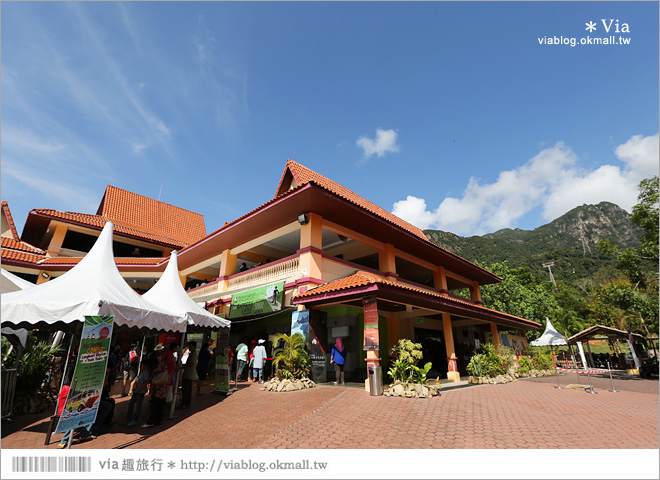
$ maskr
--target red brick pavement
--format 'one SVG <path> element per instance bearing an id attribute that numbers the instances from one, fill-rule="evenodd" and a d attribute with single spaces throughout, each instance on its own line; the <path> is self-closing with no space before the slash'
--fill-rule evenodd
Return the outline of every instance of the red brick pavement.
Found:
<path id="1" fill-rule="evenodd" d="M 595 396 L 581 390 L 555 389 L 549 379 L 545 381 L 519 381 L 503 385 L 484 385 L 443 392 L 440 397 L 429 399 L 412 399 L 370 396 L 361 389 L 325 386 L 299 392 L 275 393 L 260 391 L 257 384 L 242 385 L 239 391 L 226 397 L 211 394 L 209 385 L 202 396 L 194 396 L 192 409 L 176 410 L 177 417 L 153 428 L 128 427 L 117 424 L 125 414 L 128 398 L 118 398 L 113 427 L 107 433 L 90 442 L 73 445 L 82 449 L 137 448 L 207 448 L 211 449 L 242 448 L 276 449 L 281 448 L 332 449 L 336 448 L 435 449 L 534 449 L 545 448 L 560 449 L 603 448 L 659 449 L 659 408 L 658 381 L 648 380 L 647 387 L 613 393 L 600 389 Z M 54 449 L 62 434 L 53 435 L 50 446 L 43 446 L 48 419 L 43 414 L 37 417 L 17 417 L 16 422 L 2 427 L 2 448 L 41 448 Z M 148 416 L 149 402 L 144 400 L 143 419 Z"/>

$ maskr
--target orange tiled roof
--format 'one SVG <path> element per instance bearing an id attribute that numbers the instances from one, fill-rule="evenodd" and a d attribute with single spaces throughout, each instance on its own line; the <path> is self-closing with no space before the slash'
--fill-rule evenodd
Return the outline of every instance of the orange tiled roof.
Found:
<path id="1" fill-rule="evenodd" d="M 47 209 L 33 209 L 35 213 L 53 218 L 80 223 L 85 225 L 102 229 L 107 221 L 112 221 L 115 227 L 114 233 L 128 235 L 149 241 L 163 243 L 171 246 L 182 247 L 188 246 L 190 243 L 162 235 L 146 232 L 140 229 L 136 226 L 132 225 L 100 215 L 95 215 L 73 212 L 62 212 L 57 210 Z"/>
<path id="2" fill-rule="evenodd" d="M 3 249 L 7 248 L 8 249 L 22 251 L 44 255 L 45 253 L 44 251 L 38 248 L 33 246 L 26 242 L 20 240 L 16 240 L 6 237 L 1 237 L 1 245 Z"/>
<path id="3" fill-rule="evenodd" d="M 382 284 L 396 287 L 401 289 L 436 297 L 441 298 L 452 303 L 461 304 L 487 312 L 491 312 L 509 317 L 516 320 L 541 325 L 536 322 L 499 311 L 490 309 L 468 301 L 464 301 L 436 293 L 430 292 L 404 284 L 384 279 L 377 275 L 363 271 L 357 271 L 355 274 L 330 282 L 294 296 L 292 300 L 296 300 L 313 296 L 361 287 L 376 284 Z"/>
<path id="4" fill-rule="evenodd" d="M 150 257 L 115 257 L 115 263 L 120 266 L 123 265 L 158 265 L 162 262 L 167 260 L 170 258 Z M 84 257 L 52 257 L 44 260 L 40 265 L 74 265 L 79 263 Z"/>
<path id="5" fill-rule="evenodd" d="M 291 172 L 296 182 L 299 186 L 309 182 L 315 183 L 329 190 L 335 194 L 351 202 L 421 238 L 427 240 L 422 230 L 407 222 L 375 204 L 367 200 L 345 187 L 292 160 L 288 160 L 284 171 L 277 189 L 275 197 L 281 194 L 282 184 L 286 176 L 287 170 Z"/>
<path id="6" fill-rule="evenodd" d="M 1 254 L 1 258 L 3 262 L 8 261 L 17 261 L 36 264 L 45 259 L 46 258 L 44 255 L 34 254 L 21 251 L 6 249 L 8 248 L 2 248 Z"/>
<path id="7" fill-rule="evenodd" d="M 191 244 L 206 236 L 206 232 L 203 215 L 125 190 L 108 185 L 98 210 L 97 214 L 110 220 L 117 225 L 133 228 L 151 235 L 169 238 L 185 244 Z"/>
<path id="8" fill-rule="evenodd" d="M 2 201 L 1 204 L 2 209 L 8 221 L 13 238 L 18 241 L 20 239 L 17 232 L 13 218 L 9 209 L 7 201 Z"/>

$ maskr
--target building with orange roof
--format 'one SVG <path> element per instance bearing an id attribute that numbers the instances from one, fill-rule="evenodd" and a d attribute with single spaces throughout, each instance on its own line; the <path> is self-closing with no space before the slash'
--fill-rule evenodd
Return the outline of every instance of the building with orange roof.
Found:
<path id="1" fill-rule="evenodd" d="M 2 202 L 3 265 L 8 269 L 32 282 L 41 283 L 62 274 L 78 262 L 91 248 L 106 222 L 111 221 L 114 225 L 114 250 L 120 270 L 137 290 L 146 291 L 155 283 L 159 274 L 156 270 L 143 272 L 131 272 L 134 266 L 162 265 L 163 259 L 169 257 L 171 250 L 178 250 L 199 240 L 207 235 L 202 215 L 116 187 L 107 185 L 96 214 L 60 211 L 51 209 L 34 209 L 30 211 L 23 230 L 22 239 L 19 239 L 7 202 Z M 32 249 L 18 248 L 19 245 L 29 245 Z"/>
<path id="2" fill-rule="evenodd" d="M 28 218 L 22 240 L 30 241 L 45 253 L 38 268 L 56 275 L 68 270 L 82 258 L 74 246 L 90 241 L 108 219 L 115 223 L 115 252 L 117 265 L 127 281 L 146 286 L 157 279 L 165 268 L 171 248 L 177 249 L 181 280 L 192 298 L 216 314 L 222 314 L 232 322 L 230 341 L 234 345 L 247 339 L 273 339 L 276 333 L 307 332 L 315 380 L 325 381 L 331 345 L 341 336 L 348 348 L 346 379 L 362 382 L 367 375 L 367 365 L 387 365 L 390 348 L 402 337 L 424 344 L 424 362 L 433 362 L 431 375 L 458 381 L 465 370 L 470 355 L 484 342 L 500 343 L 499 330 L 518 331 L 524 339 L 526 330 L 540 328 L 537 323 L 487 308 L 481 300 L 480 286 L 502 281 L 496 275 L 429 241 L 421 230 L 341 185 L 296 162 L 288 160 L 272 199 L 207 235 L 199 215 L 109 186 L 95 215 L 34 209 Z M 137 246 L 141 255 L 129 254 Z"/>

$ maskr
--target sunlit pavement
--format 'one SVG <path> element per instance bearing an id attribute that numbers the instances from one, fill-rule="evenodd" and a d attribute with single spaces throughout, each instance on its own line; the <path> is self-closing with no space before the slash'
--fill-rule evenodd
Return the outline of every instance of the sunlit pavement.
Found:
<path id="1" fill-rule="evenodd" d="M 169 407 L 162 425 L 150 428 L 120 426 L 119 422 L 124 419 L 129 397 L 114 396 L 117 403 L 112 425 L 105 434 L 92 441 L 71 446 L 76 449 L 184 449 L 301 448 L 324 449 L 374 448 L 387 449 L 473 449 L 566 449 L 599 448 L 655 449 L 659 447 L 659 403 L 658 380 L 618 375 L 614 379 L 615 393 L 608 391 L 611 387 L 609 376 L 591 377 L 597 395 L 574 389 L 555 389 L 556 377 L 521 380 L 509 384 L 476 386 L 442 391 L 442 396 L 429 399 L 415 399 L 371 396 L 362 389 L 328 385 L 298 392 L 276 393 L 260 391 L 260 384 L 239 384 L 240 390 L 228 396 L 212 394 L 210 385 L 204 387 L 202 396 L 193 394 L 193 404 L 189 409 L 175 410 L 175 418 L 169 420 Z M 13 422 L 2 424 L 2 448 L 55 449 L 63 434 L 54 434 L 49 445 L 43 445 L 51 411 L 39 415 L 17 416 Z M 588 384 L 588 378 L 569 374 L 560 377 L 560 385 Z M 142 421 L 149 417 L 149 398 L 143 404 Z"/>

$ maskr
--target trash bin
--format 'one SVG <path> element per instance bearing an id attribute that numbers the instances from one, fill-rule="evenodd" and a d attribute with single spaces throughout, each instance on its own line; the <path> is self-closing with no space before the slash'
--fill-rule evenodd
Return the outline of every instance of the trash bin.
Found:
<path id="1" fill-rule="evenodd" d="M 383 394 L 382 371 L 380 366 L 368 366 L 369 376 L 369 388 L 371 396 L 379 396 Z"/>

